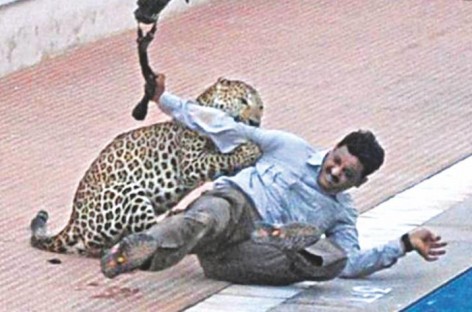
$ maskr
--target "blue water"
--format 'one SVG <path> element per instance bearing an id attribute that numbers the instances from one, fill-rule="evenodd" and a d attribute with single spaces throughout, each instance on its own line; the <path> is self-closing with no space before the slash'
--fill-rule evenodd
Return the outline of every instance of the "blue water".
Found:
<path id="1" fill-rule="evenodd" d="M 461 312 L 463 311 L 472 312 L 472 267 L 467 270 L 448 282 L 404 309 L 403 312 L 424 312 L 441 311 Z"/>

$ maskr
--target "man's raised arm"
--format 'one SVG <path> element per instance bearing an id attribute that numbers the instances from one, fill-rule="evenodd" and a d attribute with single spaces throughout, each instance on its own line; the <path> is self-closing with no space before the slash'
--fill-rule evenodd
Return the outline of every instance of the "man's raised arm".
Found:
<path id="1" fill-rule="evenodd" d="M 263 151 L 269 148 L 277 135 L 274 130 L 265 130 L 237 122 L 230 116 L 224 112 L 218 109 L 199 105 L 193 101 L 188 100 L 184 100 L 170 93 L 165 91 L 165 75 L 159 74 L 156 79 L 157 86 L 155 95 L 153 99 L 158 105 L 162 111 L 176 120 L 182 123 L 191 129 L 209 137 L 215 144 L 221 152 L 226 153 L 231 151 L 239 145 L 250 140 L 259 146 Z"/>
<path id="2" fill-rule="evenodd" d="M 245 129 L 244 125 L 238 123 L 223 111 L 209 107 L 204 107 L 192 101 L 182 99 L 170 93 L 165 91 L 165 75 L 159 74 L 156 79 L 157 86 L 155 95 L 153 99 L 162 111 L 185 125 L 189 128 L 202 134 L 209 137 L 223 153 L 230 152 L 239 145 L 248 141 L 247 132 L 251 130 L 251 127 L 246 127 L 250 129 Z"/>

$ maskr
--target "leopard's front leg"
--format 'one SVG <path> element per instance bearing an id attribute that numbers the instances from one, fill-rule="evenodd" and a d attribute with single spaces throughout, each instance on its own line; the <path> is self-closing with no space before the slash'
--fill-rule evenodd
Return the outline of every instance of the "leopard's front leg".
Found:
<path id="1" fill-rule="evenodd" d="M 191 134 L 187 133 L 188 138 L 192 137 L 188 144 L 183 144 L 181 159 L 180 164 L 182 171 L 181 181 L 187 186 L 194 187 L 205 182 L 213 180 L 220 176 L 227 175 L 234 175 L 240 170 L 255 164 L 262 154 L 258 146 L 253 143 L 246 143 L 239 146 L 231 152 L 224 154 L 220 152 L 209 139 L 202 137 L 195 133 Z"/>
<path id="2" fill-rule="evenodd" d="M 230 153 L 224 154 L 220 153 L 216 153 L 208 155 L 208 162 L 216 162 L 221 165 L 215 169 L 216 170 L 213 177 L 209 176 L 212 180 L 222 175 L 233 175 L 245 168 L 255 165 L 256 161 L 262 156 L 262 152 L 259 147 L 259 146 L 252 142 L 248 142 L 240 145 L 236 148 Z"/>

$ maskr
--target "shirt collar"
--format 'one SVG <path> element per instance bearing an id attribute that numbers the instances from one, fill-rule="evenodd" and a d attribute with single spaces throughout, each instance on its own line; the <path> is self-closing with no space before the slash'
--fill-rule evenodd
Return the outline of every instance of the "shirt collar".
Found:
<path id="1" fill-rule="evenodd" d="M 320 171 L 320 168 L 324 159 L 329 152 L 328 148 L 325 150 L 315 151 L 308 157 L 307 164 L 313 167 L 316 171 L 316 175 L 317 177 Z M 336 195 L 333 195 L 325 193 L 324 192 L 320 187 L 316 177 L 316 182 L 314 186 L 318 191 L 336 201 L 337 201 Z"/>
<path id="2" fill-rule="evenodd" d="M 321 166 L 322 162 L 325 157 L 329 152 L 329 151 L 327 148 L 326 150 L 316 151 L 314 152 L 308 157 L 307 164 L 317 167 Z"/>

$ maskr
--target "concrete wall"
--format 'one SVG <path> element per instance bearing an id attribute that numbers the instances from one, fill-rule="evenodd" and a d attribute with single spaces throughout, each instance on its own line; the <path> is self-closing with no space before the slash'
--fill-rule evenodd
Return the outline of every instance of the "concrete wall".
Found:
<path id="1" fill-rule="evenodd" d="M 69 0 L 20 0 L 6 5 L 0 4 L 0 77 L 22 68 L 36 64 L 45 58 L 59 54 L 72 47 L 133 28 L 136 24 L 134 19 L 133 12 L 136 7 L 136 0 L 108 0 L 104 1 L 88 0 L 73 1 Z M 183 0 L 173 0 L 162 14 L 163 18 L 208 1 L 206 0 L 191 0 L 190 6 Z"/>

